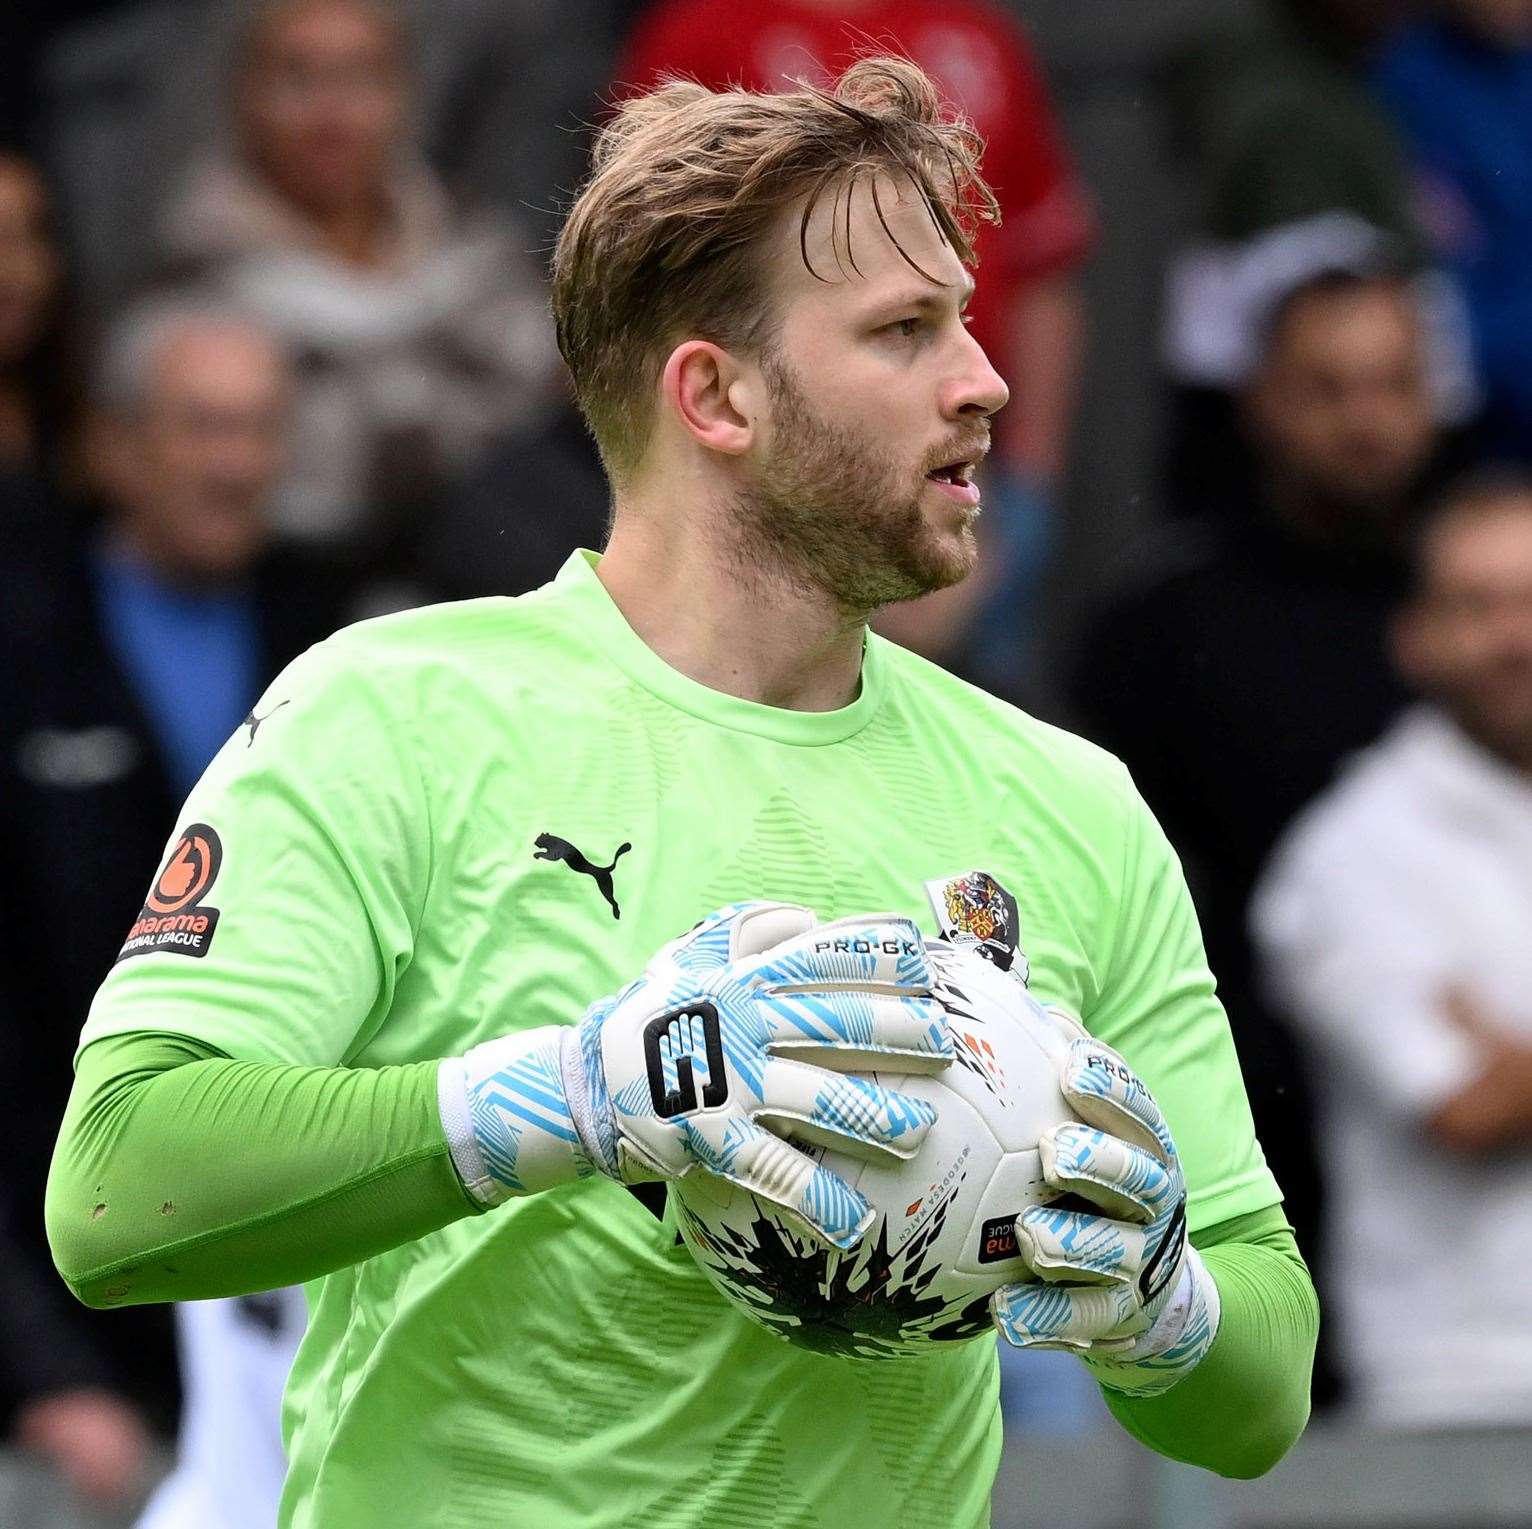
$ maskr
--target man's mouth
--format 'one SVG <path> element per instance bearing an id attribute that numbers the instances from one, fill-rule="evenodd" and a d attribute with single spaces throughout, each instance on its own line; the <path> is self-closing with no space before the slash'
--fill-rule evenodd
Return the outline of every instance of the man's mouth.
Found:
<path id="1" fill-rule="evenodd" d="M 927 472 L 926 477 L 949 497 L 965 505 L 974 506 L 979 503 L 980 495 L 972 476 L 978 461 L 974 457 L 954 461 Z"/>

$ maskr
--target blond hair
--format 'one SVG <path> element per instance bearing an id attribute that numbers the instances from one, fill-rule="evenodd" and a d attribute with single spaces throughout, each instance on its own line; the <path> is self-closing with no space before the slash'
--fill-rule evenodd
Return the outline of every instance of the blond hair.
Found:
<path id="1" fill-rule="evenodd" d="M 619 482 L 635 469 L 650 436 L 655 389 L 665 359 L 678 341 L 692 336 L 753 354 L 766 348 L 774 328 L 763 253 L 772 225 L 783 209 L 804 198 L 798 241 L 804 263 L 817 278 L 806 248 L 809 218 L 827 191 L 846 200 L 845 240 L 835 240 L 837 262 L 856 268 L 849 240 L 850 191 L 865 176 L 883 229 L 908 264 L 926 276 L 889 231 L 877 190 L 880 173 L 906 177 L 916 185 L 942 238 L 966 264 L 974 261 L 972 238 L 978 221 L 999 222 L 996 200 L 978 170 L 984 144 L 969 122 L 946 107 L 930 77 L 906 58 L 879 56 L 860 59 L 827 91 L 802 82 L 789 93 L 713 92 L 694 82 L 672 80 L 623 104 L 596 139 L 591 170 L 554 247 L 552 304 L 559 348 L 571 372 L 579 402 L 611 478 Z"/>

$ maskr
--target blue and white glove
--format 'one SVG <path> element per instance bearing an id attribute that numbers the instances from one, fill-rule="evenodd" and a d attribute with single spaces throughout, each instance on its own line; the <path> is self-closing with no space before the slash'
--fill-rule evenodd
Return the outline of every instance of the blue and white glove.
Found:
<path id="1" fill-rule="evenodd" d="M 1169 1389 L 1203 1359 L 1217 1333 L 1220 1310 L 1218 1288 L 1186 1235 L 1186 1184 L 1171 1132 L 1147 1087 L 1115 1051 L 1078 1031 L 1062 1066 L 1061 1089 L 1073 1112 L 1086 1124 L 1066 1123 L 1049 1129 L 1038 1142 L 1044 1179 L 1057 1190 L 1100 1207 L 1100 1214 L 1057 1206 L 1030 1206 L 1015 1223 L 1018 1248 L 1039 1280 L 1004 1287 L 991 1298 L 992 1313 L 1001 1333 L 1015 1346 L 1076 1351 L 1101 1384 L 1130 1394 L 1150 1395 Z"/>
<path id="2" fill-rule="evenodd" d="M 701 1167 L 786 1210 L 835 1247 L 852 1247 L 874 1216 L 863 1196 L 788 1141 L 790 1137 L 861 1153 L 913 1156 L 936 1116 L 930 1104 L 843 1069 L 935 1072 L 949 1064 L 953 1053 L 944 1011 L 932 994 L 932 978 L 921 933 L 910 920 L 887 913 L 818 924 L 810 909 L 764 901 L 720 909 L 657 953 L 637 982 L 590 1007 L 577 1027 L 551 1026 L 498 1038 L 440 1065 L 439 1106 L 455 1164 L 470 1193 L 490 1204 L 599 1172 L 624 1183 L 678 1177 Z"/>

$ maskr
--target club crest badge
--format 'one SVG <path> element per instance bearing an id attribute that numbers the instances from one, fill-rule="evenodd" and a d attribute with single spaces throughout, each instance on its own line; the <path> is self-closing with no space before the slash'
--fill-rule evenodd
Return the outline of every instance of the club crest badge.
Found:
<path id="1" fill-rule="evenodd" d="M 951 877 L 926 881 L 926 888 L 942 936 L 956 946 L 970 948 L 1024 984 L 1029 978 L 1029 964 L 1020 944 L 1018 905 L 1013 895 L 986 871 L 973 870 Z"/>

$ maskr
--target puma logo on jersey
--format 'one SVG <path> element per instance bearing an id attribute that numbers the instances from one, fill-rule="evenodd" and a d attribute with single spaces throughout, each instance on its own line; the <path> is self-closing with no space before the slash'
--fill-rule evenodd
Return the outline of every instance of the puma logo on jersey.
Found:
<path id="1" fill-rule="evenodd" d="M 561 861 L 574 871 L 592 878 L 612 911 L 614 919 L 620 919 L 620 909 L 614 894 L 613 876 L 618 860 L 633 847 L 626 841 L 616 851 L 610 864 L 603 866 L 594 864 L 577 848 L 568 841 L 548 833 L 541 833 L 535 841 L 534 859 Z"/>
<path id="2" fill-rule="evenodd" d="M 259 716 L 254 712 L 253 708 L 241 724 L 249 729 L 249 736 L 247 742 L 247 747 L 253 745 L 256 733 L 261 724 L 268 719 L 275 711 L 291 702 L 286 699 L 276 704 L 265 716 Z"/>

